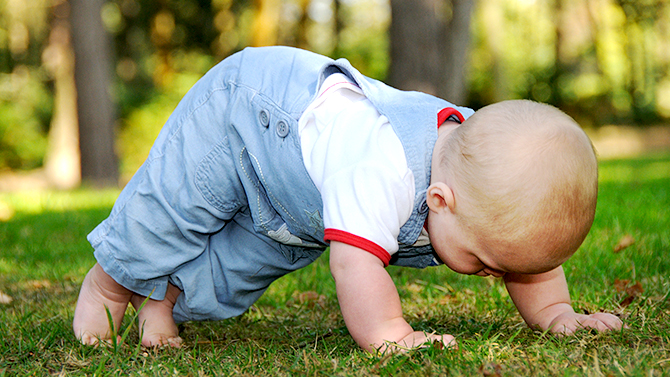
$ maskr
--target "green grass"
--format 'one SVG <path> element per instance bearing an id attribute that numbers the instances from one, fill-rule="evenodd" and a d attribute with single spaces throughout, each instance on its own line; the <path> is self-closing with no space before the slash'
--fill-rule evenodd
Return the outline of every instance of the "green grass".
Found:
<path id="1" fill-rule="evenodd" d="M 669 375 L 670 368 L 670 154 L 630 160 L 601 162 L 600 195 L 597 216 L 591 233 L 578 253 L 564 265 L 576 310 L 586 312 L 607 311 L 620 315 L 630 328 L 625 331 L 601 334 L 583 331 L 572 337 L 556 337 L 526 328 L 499 280 L 458 275 L 443 267 L 424 270 L 389 268 L 400 292 L 407 319 L 416 329 L 454 334 L 459 340 L 459 351 L 428 348 L 403 355 L 376 357 L 361 351 L 350 338 L 340 315 L 325 257 L 306 268 L 277 281 L 252 309 L 238 318 L 217 322 L 187 323 L 181 326 L 183 349 L 147 349 L 139 346 L 135 328 L 125 345 L 115 348 L 81 346 L 74 338 L 70 326 L 80 284 L 94 260 L 85 235 L 107 216 L 118 191 L 91 191 L 0 194 L 0 264 L 0 291 L 14 299 L 10 304 L 0 304 L 0 375 L 330 375 L 596 375 Z M 631 235 L 636 243 L 616 254 L 613 249 L 625 235 Z M 638 284 L 644 291 L 621 291 L 621 286 Z M 130 310 L 122 326 L 134 326 Z"/>

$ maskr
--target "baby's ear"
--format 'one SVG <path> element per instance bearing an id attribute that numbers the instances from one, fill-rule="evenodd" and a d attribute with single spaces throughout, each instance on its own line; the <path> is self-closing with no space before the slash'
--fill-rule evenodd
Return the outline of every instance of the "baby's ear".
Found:
<path id="1" fill-rule="evenodd" d="M 438 213 L 440 213 L 447 210 L 453 213 L 455 209 L 455 199 L 453 191 L 448 185 L 442 182 L 435 182 L 428 187 L 427 194 L 427 204 L 431 211 Z"/>

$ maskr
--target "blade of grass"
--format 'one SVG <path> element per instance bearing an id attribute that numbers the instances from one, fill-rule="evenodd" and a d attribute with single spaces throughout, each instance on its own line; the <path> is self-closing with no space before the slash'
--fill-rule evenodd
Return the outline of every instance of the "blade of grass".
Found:
<path id="1" fill-rule="evenodd" d="M 508 343 L 512 343 L 515 338 L 520 334 L 523 329 L 524 328 L 520 328 L 508 339 Z"/>
<path id="2" fill-rule="evenodd" d="M 670 296 L 670 290 L 668 290 L 663 299 L 655 306 L 654 310 L 651 315 L 652 319 L 656 317 L 658 313 L 668 300 Z"/>
<path id="3" fill-rule="evenodd" d="M 118 350 L 117 330 L 115 328 L 114 322 L 110 311 L 107 305 L 105 305 L 105 311 L 108 319 L 108 323 L 110 328 L 110 335 L 111 339 L 110 339 L 112 347 L 115 354 Z M 99 344 L 103 341 L 99 337 L 98 341 L 98 345 Z"/>
<path id="4" fill-rule="evenodd" d="M 106 363 L 108 359 L 108 356 L 104 356 L 100 362 L 95 372 L 94 371 L 94 376 L 99 376 L 103 374 L 103 370 L 105 369 Z"/>
<path id="5" fill-rule="evenodd" d="M 126 328 L 121 337 L 121 343 L 124 343 L 129 334 L 132 327 L 132 325 L 137 319 L 139 315 L 139 314 L 146 304 L 150 299 L 149 297 L 154 293 L 155 289 L 151 291 L 151 292 L 145 299 L 142 303 L 139 308 L 136 309 L 135 313 L 132 318 L 129 326 Z M 143 332 L 143 323 L 140 328 L 140 338 L 139 342 L 141 343 Z M 140 326 L 140 324 L 137 325 Z"/>

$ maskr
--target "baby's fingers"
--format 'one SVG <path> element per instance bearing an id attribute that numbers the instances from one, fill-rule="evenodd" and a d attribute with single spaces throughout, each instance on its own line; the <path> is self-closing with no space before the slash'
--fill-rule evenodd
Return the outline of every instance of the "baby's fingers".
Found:
<path id="1" fill-rule="evenodd" d="M 551 328 L 551 332 L 560 335 L 570 335 L 581 329 L 593 329 L 599 331 L 605 331 L 618 330 L 623 327 L 622 321 L 617 317 L 608 313 L 597 313 L 589 315 L 585 315 L 572 313 L 571 314 L 563 315 L 555 320 Z"/>
<path id="2" fill-rule="evenodd" d="M 602 332 L 607 331 L 618 330 L 622 328 L 623 322 L 617 317 L 611 314 L 605 313 L 596 313 L 589 315 L 584 315 L 577 319 L 578 327 L 572 331 L 579 329 L 579 328 L 592 329 Z"/>
<path id="3" fill-rule="evenodd" d="M 601 320 L 591 317 L 588 318 L 580 323 L 581 327 L 593 329 L 599 331 L 607 331 L 612 329 L 608 324 Z"/>
<path id="4" fill-rule="evenodd" d="M 598 321 L 598 326 L 594 328 L 600 331 L 615 330 L 619 330 L 623 327 L 623 323 L 620 318 L 608 313 L 595 313 L 590 316 L 593 320 Z"/>

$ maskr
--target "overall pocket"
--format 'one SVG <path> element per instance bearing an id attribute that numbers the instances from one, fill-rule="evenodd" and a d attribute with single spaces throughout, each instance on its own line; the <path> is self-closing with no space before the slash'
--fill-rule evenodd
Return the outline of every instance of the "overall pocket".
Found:
<path id="1" fill-rule="evenodd" d="M 234 213 L 238 211 L 245 203 L 245 192 L 236 170 L 233 158 L 228 142 L 228 138 L 226 137 L 221 141 L 199 162 L 195 175 L 195 180 L 196 186 L 203 197 L 210 205 L 219 211 L 229 215 L 225 218 L 230 219 Z"/>

